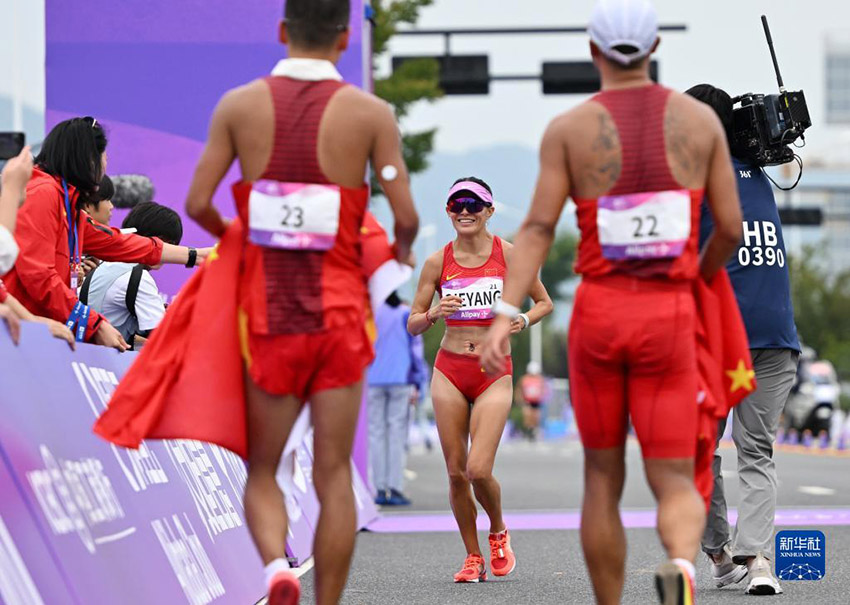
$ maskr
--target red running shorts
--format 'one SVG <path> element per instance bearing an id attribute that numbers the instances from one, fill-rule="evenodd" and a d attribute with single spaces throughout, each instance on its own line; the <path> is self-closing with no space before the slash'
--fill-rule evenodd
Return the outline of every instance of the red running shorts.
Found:
<path id="1" fill-rule="evenodd" d="M 269 335 L 251 333 L 247 328 L 247 322 L 240 322 L 240 338 L 243 358 L 250 376 L 254 383 L 265 392 L 277 396 L 292 395 L 305 401 L 318 392 L 352 385 L 363 379 L 365 369 L 374 357 L 371 343 L 363 325 L 324 330 L 312 333 Z"/>
<path id="2" fill-rule="evenodd" d="M 696 312 L 690 282 L 613 276 L 584 279 L 578 289 L 570 326 L 568 350 L 571 398 L 579 430 L 584 446 L 591 449 L 611 448 L 624 445 L 630 417 L 645 458 L 694 458 L 697 433 L 697 412 Z"/>
<path id="3" fill-rule="evenodd" d="M 434 369 L 440 371 L 464 396 L 471 404 L 496 381 L 504 376 L 512 376 L 512 361 L 510 356 L 506 357 L 505 368 L 497 375 L 488 375 L 481 366 L 479 356 L 454 353 L 440 348 L 435 359 Z"/>

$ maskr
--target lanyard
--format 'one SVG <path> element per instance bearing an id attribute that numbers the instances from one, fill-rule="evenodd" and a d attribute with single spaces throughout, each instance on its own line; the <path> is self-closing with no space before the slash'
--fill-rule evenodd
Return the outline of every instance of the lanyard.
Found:
<path id="1" fill-rule="evenodd" d="M 68 235 L 70 264 L 73 272 L 81 260 L 78 247 L 78 228 L 77 221 L 74 220 L 67 184 L 63 178 L 62 183 L 64 194 L 65 206 L 69 224 L 69 233 Z"/>
<path id="2" fill-rule="evenodd" d="M 77 325 L 75 336 L 76 342 L 83 342 L 90 314 L 90 307 L 79 301 L 77 301 L 65 325 L 71 330 L 74 331 L 75 325 Z"/>

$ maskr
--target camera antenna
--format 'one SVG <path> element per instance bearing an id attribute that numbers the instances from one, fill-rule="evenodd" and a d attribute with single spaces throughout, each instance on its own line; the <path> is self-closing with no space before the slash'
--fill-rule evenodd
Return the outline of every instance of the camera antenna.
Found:
<path id="1" fill-rule="evenodd" d="M 771 35 L 767 19 L 765 15 L 761 15 L 761 19 L 774 67 L 780 92 L 783 96 L 786 92 L 781 74 L 779 68 Z"/>

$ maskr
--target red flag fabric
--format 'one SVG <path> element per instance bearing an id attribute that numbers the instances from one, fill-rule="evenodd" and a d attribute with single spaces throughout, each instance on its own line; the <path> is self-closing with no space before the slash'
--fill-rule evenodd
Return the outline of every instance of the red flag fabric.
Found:
<path id="1" fill-rule="evenodd" d="M 362 263 L 364 277 L 367 281 L 370 295 L 370 301 L 373 311 L 394 291 L 410 279 L 412 272 L 412 268 L 397 261 L 394 248 L 390 243 L 386 231 L 371 212 L 366 211 L 361 229 Z"/>
<path id="2" fill-rule="evenodd" d="M 745 328 L 727 272 L 724 268 L 714 278 L 710 284 L 701 279 L 695 280 L 694 291 L 698 314 L 697 337 L 697 357 L 700 376 L 699 415 L 695 469 L 695 481 L 708 509 L 714 485 L 712 465 L 716 445 L 718 420 L 726 417 L 731 409 L 756 389 L 756 382 Z"/>
<path id="3" fill-rule="evenodd" d="M 143 439 L 196 439 L 220 445 L 245 458 L 247 454 L 247 442 L 242 360 L 238 332 L 238 280 L 242 251 L 243 227 L 238 219 L 231 223 L 216 250 L 186 283 L 156 330 L 114 392 L 108 409 L 95 424 L 94 431 L 106 440 L 125 447 L 137 448 Z"/>

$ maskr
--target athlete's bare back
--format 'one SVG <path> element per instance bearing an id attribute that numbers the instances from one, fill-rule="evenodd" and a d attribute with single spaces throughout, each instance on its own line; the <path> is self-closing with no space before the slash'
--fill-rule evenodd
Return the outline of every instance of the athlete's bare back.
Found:
<path id="1" fill-rule="evenodd" d="M 318 139 L 318 158 L 320 167 L 329 180 L 342 186 L 353 188 L 360 187 L 364 183 L 368 161 L 372 159 L 380 166 L 391 164 L 397 168 L 401 178 L 406 179 L 405 167 L 392 153 L 398 150 L 398 139 L 394 116 L 387 103 L 353 86 L 345 86 L 334 94 L 328 104 L 320 124 Z M 262 78 L 228 92 L 222 100 L 218 109 L 231 136 L 244 181 L 256 181 L 265 171 L 273 150 L 275 129 L 274 111 L 271 92 L 267 83 Z"/>
<path id="2" fill-rule="evenodd" d="M 622 151 L 616 126 L 608 110 L 601 103 L 590 100 L 554 119 L 547 134 L 563 147 L 570 195 L 575 198 L 596 198 L 608 192 L 619 178 L 622 162 Z M 683 188 L 694 190 L 723 188 L 728 185 L 719 173 L 712 176 L 712 166 L 723 167 L 724 156 L 728 165 L 728 151 L 722 126 L 714 113 L 710 108 L 690 97 L 673 91 L 668 98 L 664 120 L 664 134 L 668 164 L 674 177 Z"/>
<path id="3" fill-rule="evenodd" d="M 330 181 L 346 188 L 359 188 L 365 183 L 369 161 L 376 169 L 380 183 L 394 213 L 399 258 L 406 261 L 410 254 L 408 243 L 415 235 L 418 221 L 409 188 L 409 179 L 401 151 L 401 139 L 392 109 L 386 102 L 353 86 L 345 86 L 338 90 L 329 100 L 319 127 L 317 151 L 319 167 Z M 266 170 L 274 148 L 275 122 L 271 90 L 265 80 L 259 79 L 229 91 L 222 97 L 211 118 L 208 140 L 187 197 L 187 211 L 207 230 L 220 236 L 225 225 L 210 204 L 213 193 L 234 160 L 238 159 L 243 180 L 249 182 L 259 179 Z M 387 173 L 395 178 L 382 178 Z M 390 165 L 392 170 L 384 171 Z"/>

